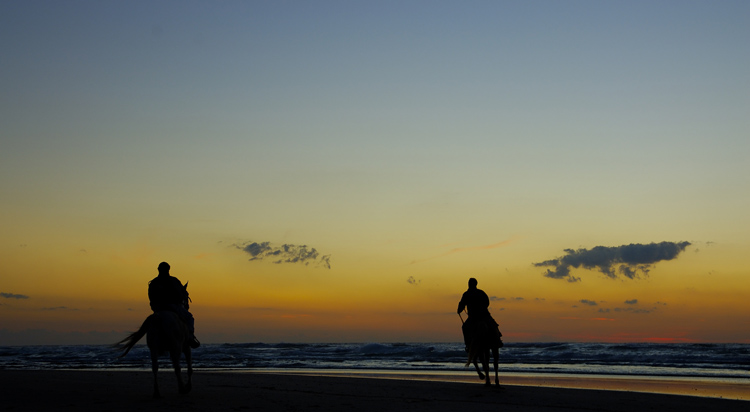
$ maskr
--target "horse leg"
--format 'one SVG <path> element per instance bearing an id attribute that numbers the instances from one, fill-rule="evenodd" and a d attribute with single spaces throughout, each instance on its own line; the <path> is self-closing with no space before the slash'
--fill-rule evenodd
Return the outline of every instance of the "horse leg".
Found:
<path id="1" fill-rule="evenodd" d="M 161 398 L 160 392 L 158 386 L 158 355 L 155 351 L 151 351 L 152 372 L 153 374 L 153 398 L 156 399 Z"/>
<path id="2" fill-rule="evenodd" d="M 482 351 L 482 364 L 485 375 L 485 383 L 486 387 L 491 385 L 490 379 L 489 362 L 489 349 Z"/>
<path id="3" fill-rule="evenodd" d="M 186 359 L 187 369 L 187 382 L 184 389 L 184 393 L 190 392 L 192 388 L 192 372 L 193 374 L 192 361 L 191 349 L 188 345 L 184 350 L 184 354 Z"/>
<path id="4" fill-rule="evenodd" d="M 494 362 L 495 378 L 495 382 L 496 386 L 499 386 L 498 368 L 499 360 L 499 348 L 493 348 L 492 351 L 493 358 Z"/>
<path id="5" fill-rule="evenodd" d="M 475 357 L 473 361 L 474 366 L 476 371 L 478 374 L 480 380 L 486 379 L 485 378 L 485 374 L 479 369 L 477 358 Z"/>
<path id="6" fill-rule="evenodd" d="M 181 351 L 177 350 L 170 351 L 170 355 L 174 370 L 177 380 L 179 393 L 185 393 L 185 386 L 182 379 L 181 374 L 180 361 Z"/>

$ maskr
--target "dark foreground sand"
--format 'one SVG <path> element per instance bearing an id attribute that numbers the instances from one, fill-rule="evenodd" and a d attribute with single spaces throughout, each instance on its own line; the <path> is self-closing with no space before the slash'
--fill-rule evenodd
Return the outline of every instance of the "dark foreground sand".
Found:
<path id="1" fill-rule="evenodd" d="M 331 412 L 404 411 L 446 412 L 483 410 L 510 411 L 678 411 L 682 412 L 701 411 L 750 411 L 750 401 L 614 390 L 576 389 L 549 387 L 510 384 L 487 388 L 478 379 L 475 383 L 445 382 L 437 380 L 379 379 L 368 377 L 322 376 L 274 373 L 237 373 L 197 371 L 194 376 L 192 394 L 178 395 L 174 375 L 167 371 L 159 373 L 163 399 L 151 399 L 152 381 L 150 372 L 100 371 L 18 371 L 0 370 L 0 400 L 4 411 L 194 411 L 292 411 L 307 410 Z"/>

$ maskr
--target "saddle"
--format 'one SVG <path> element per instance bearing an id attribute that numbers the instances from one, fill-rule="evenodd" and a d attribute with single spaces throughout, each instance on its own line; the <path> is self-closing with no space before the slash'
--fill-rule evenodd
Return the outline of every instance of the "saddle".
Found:
<path id="1" fill-rule="evenodd" d="M 486 340 L 490 347 L 496 347 L 500 348 L 504 346 L 504 344 L 501 338 L 502 334 L 499 329 L 499 326 L 489 318 L 488 319 L 476 320 L 472 326 L 472 335 L 475 337 L 479 337 Z"/>

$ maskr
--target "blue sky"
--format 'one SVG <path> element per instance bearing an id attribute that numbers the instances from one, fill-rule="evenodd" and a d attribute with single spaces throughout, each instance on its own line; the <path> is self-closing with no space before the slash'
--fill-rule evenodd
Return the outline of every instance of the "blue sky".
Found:
<path id="1" fill-rule="evenodd" d="M 150 271 L 160 260 L 189 261 L 196 256 L 212 256 L 212 266 L 195 266 L 197 273 L 219 267 L 228 274 L 218 284 L 229 285 L 245 270 L 225 246 L 247 242 L 308 245 L 332 256 L 331 278 L 317 278 L 322 289 L 348 278 L 347 287 L 385 289 L 414 278 L 430 292 L 419 299 L 439 301 L 465 285 L 466 273 L 483 273 L 495 289 L 516 281 L 497 275 L 506 271 L 530 280 L 518 283 L 519 293 L 549 282 L 533 264 L 559 256 L 567 249 L 683 241 L 714 245 L 697 267 L 731 277 L 718 282 L 745 291 L 749 220 L 750 84 L 750 2 L 659 1 L 281 2 L 26 2 L 0 3 L 0 125 L 0 190 L 4 194 L 1 245 L 7 279 L 1 293 L 36 295 L 23 259 L 37 261 L 35 272 L 58 266 L 63 274 L 82 270 L 74 251 L 100 256 L 85 267 L 112 268 L 112 259 L 130 270 Z M 83 298 L 40 290 L 50 301 Z M 251 271 L 253 278 L 271 269 L 255 265 Z M 414 261 L 435 263 L 414 271 Z M 505 240 L 512 246 L 486 249 Z"/>

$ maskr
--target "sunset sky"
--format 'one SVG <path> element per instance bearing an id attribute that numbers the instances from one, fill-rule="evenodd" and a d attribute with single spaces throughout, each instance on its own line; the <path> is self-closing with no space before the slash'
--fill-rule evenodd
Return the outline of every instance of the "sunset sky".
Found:
<path id="1" fill-rule="evenodd" d="M 150 312 L 146 290 L 161 261 L 169 261 L 174 276 L 189 284 L 197 336 L 203 342 L 457 342 L 462 340 L 456 306 L 471 276 L 492 299 L 490 309 L 507 341 L 750 342 L 750 1 L 414 1 L 121 1 L 3 1 L 0 10 L 0 345 L 63 343 L 112 343 L 137 328 Z"/>

